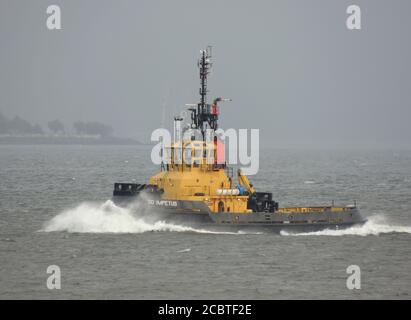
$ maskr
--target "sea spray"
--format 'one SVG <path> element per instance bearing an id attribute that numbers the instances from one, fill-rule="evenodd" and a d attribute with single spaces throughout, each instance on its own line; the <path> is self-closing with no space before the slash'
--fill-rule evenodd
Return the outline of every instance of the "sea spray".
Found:
<path id="1" fill-rule="evenodd" d="M 411 226 L 401 226 L 395 225 L 388 223 L 383 215 L 375 215 L 368 218 L 368 220 L 365 224 L 361 225 L 353 226 L 346 229 L 334 230 L 336 229 L 327 229 L 320 231 L 311 232 L 295 233 L 289 232 L 285 230 L 281 231 L 281 235 L 286 236 L 342 236 L 349 235 L 360 236 L 377 235 L 391 233 L 406 233 L 411 234 Z"/>
<path id="2" fill-rule="evenodd" d="M 125 208 L 116 205 L 110 199 L 101 204 L 90 202 L 85 202 L 72 209 L 65 210 L 47 222 L 41 231 L 47 232 L 62 231 L 77 233 L 141 233 L 153 231 L 184 232 L 206 233 L 219 234 L 241 234 L 237 232 L 218 232 L 201 229 L 197 229 L 192 227 L 169 223 L 159 220 L 153 222 L 153 217 L 147 220 L 147 213 L 142 205 L 138 201 Z M 156 217 L 154 211 L 152 216 Z"/>

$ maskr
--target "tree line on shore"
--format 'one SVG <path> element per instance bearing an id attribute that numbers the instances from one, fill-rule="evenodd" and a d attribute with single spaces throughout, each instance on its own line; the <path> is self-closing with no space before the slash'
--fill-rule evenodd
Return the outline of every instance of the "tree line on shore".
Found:
<path id="1" fill-rule="evenodd" d="M 71 129 L 65 127 L 65 126 L 59 119 L 48 121 L 46 130 L 38 124 L 33 124 L 26 120 L 18 116 L 11 119 L 9 119 L 0 112 L 0 135 L 44 135 L 48 134 L 59 135 L 71 135 L 90 136 L 111 137 L 113 133 L 113 128 L 110 126 L 96 121 L 88 122 L 78 121 L 74 122 Z"/>

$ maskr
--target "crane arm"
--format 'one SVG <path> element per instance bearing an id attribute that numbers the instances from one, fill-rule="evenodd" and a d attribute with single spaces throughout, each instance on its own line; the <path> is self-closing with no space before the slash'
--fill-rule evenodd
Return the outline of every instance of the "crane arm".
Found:
<path id="1" fill-rule="evenodd" d="M 246 188 L 247 191 L 251 194 L 252 194 L 255 192 L 253 186 L 250 182 L 247 176 L 243 175 L 240 168 L 239 170 L 238 168 L 237 175 L 237 176 L 239 184 Z"/>

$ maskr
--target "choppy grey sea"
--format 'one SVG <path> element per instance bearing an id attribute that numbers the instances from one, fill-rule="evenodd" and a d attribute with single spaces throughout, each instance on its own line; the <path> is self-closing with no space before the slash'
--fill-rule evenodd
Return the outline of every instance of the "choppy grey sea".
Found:
<path id="1" fill-rule="evenodd" d="M 330 204 L 333 199 L 336 204 L 351 204 L 355 199 L 368 222 L 363 226 L 338 231 L 334 230 L 299 234 L 282 233 L 212 232 L 202 228 L 193 228 L 161 222 L 148 222 L 136 212 L 115 206 L 110 200 L 113 183 L 117 181 L 144 182 L 159 169 L 150 162 L 150 148 L 130 146 L 11 146 L 1 145 L 0 150 L 0 299 L 220 299 L 411 299 L 411 151 L 380 151 L 260 150 L 260 173 L 249 178 L 260 191 L 271 190 L 281 206 Z M 61 289 L 47 289 L 48 265 L 58 265 L 61 271 Z M 347 268 L 357 264 L 360 268 L 361 289 L 348 290 L 347 285 Z"/>

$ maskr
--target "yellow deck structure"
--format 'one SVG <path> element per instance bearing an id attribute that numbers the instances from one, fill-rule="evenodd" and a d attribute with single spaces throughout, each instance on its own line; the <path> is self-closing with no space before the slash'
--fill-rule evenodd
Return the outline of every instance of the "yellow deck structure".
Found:
<path id="1" fill-rule="evenodd" d="M 167 163 L 163 171 L 151 177 L 149 183 L 155 185 L 164 190 L 162 199 L 171 200 L 201 201 L 205 202 L 212 212 L 218 212 L 222 209 L 227 212 L 247 213 L 252 211 L 247 209 L 247 204 L 248 196 L 236 194 L 232 177 L 227 176 L 226 172 L 227 168 L 225 164 L 217 164 L 215 160 L 216 158 L 216 148 L 214 144 L 196 140 L 192 141 L 175 142 L 168 150 Z"/>

